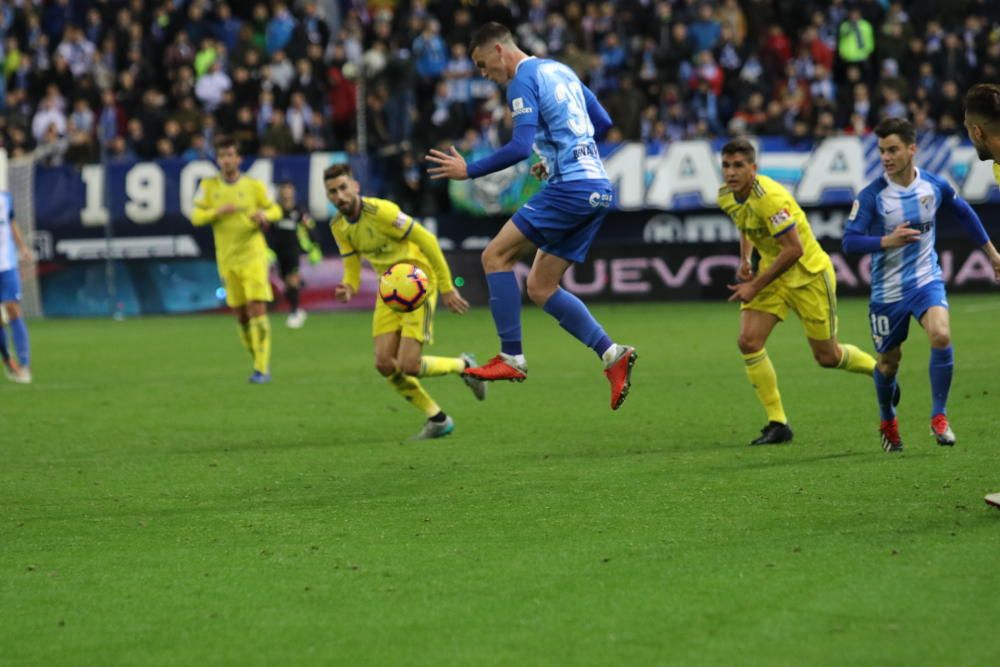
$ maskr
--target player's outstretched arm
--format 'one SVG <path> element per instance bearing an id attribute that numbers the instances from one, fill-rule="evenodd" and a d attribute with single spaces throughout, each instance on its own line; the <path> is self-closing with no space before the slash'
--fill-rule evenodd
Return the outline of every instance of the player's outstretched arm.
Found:
<path id="1" fill-rule="evenodd" d="M 995 280 L 1000 281 L 1000 255 L 990 239 L 978 215 L 966 201 L 957 195 L 952 188 L 945 183 L 942 192 L 943 205 L 950 208 L 969 237 L 980 247 L 990 260 L 995 272 Z"/>
<path id="2" fill-rule="evenodd" d="M 594 139 L 600 142 L 614 123 L 606 110 L 600 103 L 596 96 L 587 86 L 583 86 L 583 89 L 587 112 L 594 127 Z"/>
<path id="3" fill-rule="evenodd" d="M 432 179 L 448 178 L 455 180 L 464 180 L 468 178 L 476 178 L 505 169 L 529 157 L 531 153 L 536 129 L 535 125 L 522 124 L 516 126 L 511 141 L 487 157 L 467 165 L 464 159 L 452 145 L 448 154 L 432 148 L 424 159 L 436 165 L 428 170 Z"/>

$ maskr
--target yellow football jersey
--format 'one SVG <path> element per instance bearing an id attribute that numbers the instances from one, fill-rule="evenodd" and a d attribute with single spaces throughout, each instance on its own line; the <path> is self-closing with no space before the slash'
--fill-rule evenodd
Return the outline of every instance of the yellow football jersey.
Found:
<path id="1" fill-rule="evenodd" d="M 394 264 L 401 262 L 411 262 L 424 270 L 430 279 L 442 292 L 450 290 L 451 278 L 450 272 L 439 251 L 437 261 L 432 261 L 410 237 L 416 226 L 428 236 L 433 239 L 414 219 L 402 211 L 398 205 L 388 200 L 362 196 L 360 217 L 355 221 L 348 220 L 343 214 L 338 212 L 329 224 L 341 255 L 345 257 L 357 254 L 367 260 L 377 272 L 382 273 Z"/>
<path id="2" fill-rule="evenodd" d="M 993 171 L 994 177 L 999 187 L 1000 185 L 1000 163 L 995 161 L 993 167 Z"/>
<path id="3" fill-rule="evenodd" d="M 260 227 L 250 216 L 257 211 L 264 211 L 268 220 L 273 222 L 281 219 L 281 207 L 271 200 L 263 182 L 242 174 L 234 183 L 227 183 L 220 175 L 202 180 L 195 197 L 191 223 L 197 226 L 208 224 L 212 226 L 218 265 L 221 272 L 267 258 L 267 245 Z M 236 211 L 223 215 L 217 215 L 217 209 L 227 204 L 236 206 Z"/>
<path id="4" fill-rule="evenodd" d="M 767 176 L 758 175 L 746 200 L 738 201 L 734 193 L 726 186 L 720 188 L 717 201 L 720 206 L 757 250 L 761 258 L 759 270 L 764 271 L 772 264 L 781 250 L 777 237 L 795 227 L 803 248 L 803 254 L 799 261 L 777 278 L 790 286 L 799 286 L 809 281 L 832 265 L 830 259 L 814 237 L 805 214 L 789 192 L 781 185 Z"/>

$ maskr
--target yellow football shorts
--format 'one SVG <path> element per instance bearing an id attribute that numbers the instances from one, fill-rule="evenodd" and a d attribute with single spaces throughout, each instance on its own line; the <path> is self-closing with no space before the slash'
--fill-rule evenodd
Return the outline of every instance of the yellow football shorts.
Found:
<path id="1" fill-rule="evenodd" d="M 226 304 L 231 307 L 241 307 L 252 301 L 269 302 L 273 300 L 273 294 L 269 279 L 267 259 L 263 256 L 261 260 L 228 269 L 220 274 L 226 293 Z"/>
<path id="2" fill-rule="evenodd" d="M 836 289 L 836 280 L 833 268 L 829 267 L 826 271 L 818 274 L 809 282 L 797 287 L 788 287 L 779 279 L 774 281 L 766 287 L 751 301 L 741 305 L 741 310 L 752 310 L 770 313 L 782 320 L 786 319 L 789 310 L 794 311 L 802 323 L 808 338 L 815 340 L 828 340 L 837 334 Z"/>
<path id="3" fill-rule="evenodd" d="M 414 339 L 422 343 L 431 344 L 433 340 L 433 319 L 438 295 L 436 289 L 430 292 L 423 306 L 414 311 L 406 313 L 401 313 L 394 311 L 387 306 L 376 295 L 372 327 L 372 337 L 399 331 L 402 337 Z"/>

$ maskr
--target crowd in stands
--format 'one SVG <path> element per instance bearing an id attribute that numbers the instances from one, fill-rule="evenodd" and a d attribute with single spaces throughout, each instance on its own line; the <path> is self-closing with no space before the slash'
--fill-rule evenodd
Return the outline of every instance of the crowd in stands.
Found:
<path id="1" fill-rule="evenodd" d="M 921 131 L 961 132 L 963 91 L 974 82 L 1000 80 L 1000 3 L 995 0 L 825 0 L 623 0 L 619 1 L 471 0 L 428 2 L 325 0 L 245 2 L 206 0 L 0 0 L 0 142 L 14 156 L 31 152 L 49 164 L 176 157 L 211 158 L 213 137 L 220 131 L 237 135 L 246 154 L 272 155 L 339 149 L 393 157 L 407 189 L 416 190 L 420 169 L 417 158 L 427 146 L 445 142 L 497 146 L 507 138 L 510 125 L 501 89 L 479 77 L 466 49 L 473 28 L 488 20 L 510 25 L 521 47 L 531 54 L 559 59 L 574 68 L 605 105 L 615 122 L 608 141 L 644 140 L 654 153 L 677 140 L 744 133 L 785 136 L 792 141 L 811 142 L 836 133 L 865 133 L 884 116 L 909 116 Z M 356 134 L 360 98 L 367 132 Z"/>

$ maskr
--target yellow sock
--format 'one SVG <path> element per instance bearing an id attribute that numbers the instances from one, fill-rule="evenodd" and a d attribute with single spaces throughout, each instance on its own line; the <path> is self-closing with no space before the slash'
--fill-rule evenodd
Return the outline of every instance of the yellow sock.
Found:
<path id="1" fill-rule="evenodd" d="M 465 368 L 465 362 L 460 358 L 437 357 L 431 356 L 423 356 L 421 362 L 420 377 L 429 377 L 440 376 L 450 374 L 461 374 Z"/>
<path id="2" fill-rule="evenodd" d="M 249 321 L 249 335 L 254 361 L 253 366 L 255 371 L 268 374 L 271 354 L 271 331 L 268 317 L 264 315 L 251 318 Z"/>
<path id="3" fill-rule="evenodd" d="M 876 365 L 875 359 L 870 355 L 853 345 L 847 344 L 839 345 L 842 357 L 840 362 L 836 368 L 850 372 L 868 375 L 872 375 Z"/>
<path id="4" fill-rule="evenodd" d="M 241 341 L 245 349 L 253 356 L 253 346 L 250 338 L 249 325 L 248 323 L 244 323 L 238 322 L 238 333 Z"/>
<path id="5" fill-rule="evenodd" d="M 398 371 L 387 378 L 394 390 L 419 409 L 423 411 L 427 417 L 432 417 L 441 411 L 439 407 L 423 388 L 416 377 L 404 374 Z"/>
<path id="6" fill-rule="evenodd" d="M 769 421 L 787 423 L 787 418 L 784 411 L 777 385 L 777 380 L 775 370 L 765 349 L 755 353 L 743 355 L 748 377 L 757 395 L 767 414 Z"/>

